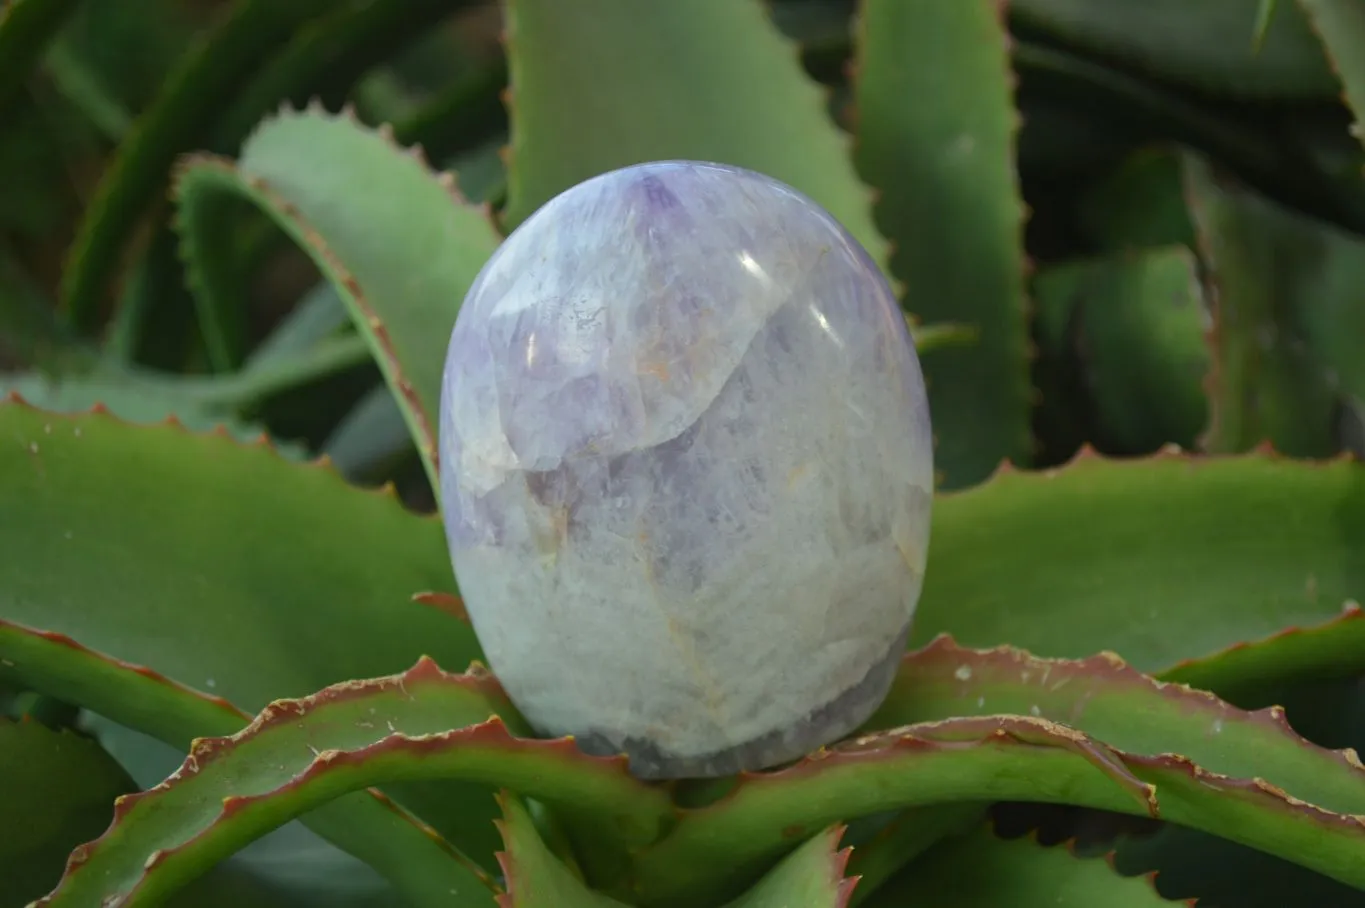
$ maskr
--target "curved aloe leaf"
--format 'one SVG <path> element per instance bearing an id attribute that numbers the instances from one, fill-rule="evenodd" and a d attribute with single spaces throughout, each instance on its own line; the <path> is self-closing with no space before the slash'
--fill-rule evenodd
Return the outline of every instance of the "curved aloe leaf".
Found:
<path id="1" fill-rule="evenodd" d="M 835 825 L 821 831 L 791 853 L 744 895 L 729 903 L 725 908 L 786 908 L 797 904 L 806 908 L 847 908 L 859 882 L 856 877 L 851 878 L 844 876 L 852 848 L 838 849 L 846 827 Z"/>
<path id="2" fill-rule="evenodd" d="M 53 415 L 13 400 L 0 405 L 0 494 L 12 519 L 0 524 L 0 618 L 73 636 L 89 647 L 150 667 L 198 689 L 211 691 L 250 711 L 277 697 L 302 695 L 342 679 L 386 674 L 423 653 L 463 666 L 481 655 L 470 627 L 408 600 L 416 591 L 454 588 L 440 522 L 408 513 L 391 495 L 355 489 L 326 467 L 288 463 L 263 444 L 244 447 L 218 434 L 196 435 L 171 425 L 131 426 L 104 414 Z M 155 553 L 156 571 L 146 569 L 148 553 Z M 263 525 L 273 529 L 269 540 L 258 532 Z M 297 645 L 307 639 L 306 659 Z"/>
<path id="3" fill-rule="evenodd" d="M 1042 660 L 1018 649 L 969 650 L 944 637 L 904 659 L 889 696 L 863 729 L 886 729 L 959 717 L 1011 714 L 1031 716 L 1066 725 L 1127 754 L 1146 756 L 1177 753 L 1206 770 L 1233 777 L 1262 779 L 1298 799 L 1346 814 L 1365 813 L 1365 771 L 1352 753 L 1318 748 L 1291 730 L 1278 706 L 1247 713 L 1203 691 L 1157 682 L 1107 653 L 1080 660 Z"/>
<path id="4" fill-rule="evenodd" d="M 924 363 L 937 439 L 936 464 L 948 487 L 971 485 L 985 478 L 1004 457 L 1021 464 L 1031 459 L 1029 357 L 1024 295 L 1023 206 L 1017 186 L 1013 144 L 1019 118 L 1014 110 L 1007 34 L 999 3 L 942 3 L 937 0 L 867 0 L 862 4 L 856 64 L 857 145 L 855 157 L 860 173 L 879 190 L 877 221 L 896 244 L 890 270 L 905 283 L 904 306 L 925 322 L 961 322 L 977 328 L 978 340 L 968 347 L 937 352 Z"/>
<path id="5" fill-rule="evenodd" d="M 246 447 L 218 435 L 193 435 L 175 426 L 133 427 L 100 413 L 61 417 L 14 402 L 0 405 L 0 494 L 12 519 L 0 522 L 0 618 L 72 636 L 93 649 L 151 668 L 194 688 L 219 694 L 243 709 L 257 710 L 278 696 L 300 696 L 348 678 L 371 677 L 398 670 L 423 653 L 461 667 L 482 656 L 471 627 L 440 611 L 411 601 L 418 591 L 453 591 L 454 580 L 440 522 L 407 512 L 391 493 L 357 490 L 326 466 L 288 463 L 263 444 Z M 491 797 L 482 787 L 441 785 L 454 804 L 430 790 L 394 792 L 474 859 L 491 864 L 496 841 Z"/>
<path id="6" fill-rule="evenodd" d="M 1365 144 L 1365 51 L 1362 44 L 1365 40 L 1365 8 L 1351 0 L 1299 0 L 1299 4 L 1325 47 L 1326 52 L 1344 90 L 1344 99 L 1354 115 L 1353 133 L 1358 140 Z"/>
<path id="7" fill-rule="evenodd" d="M 14 722 L 0 717 L 0 838 L 0 901 L 11 906 L 39 896 L 59 877 L 67 854 L 78 844 L 99 833 L 109 822 L 115 798 L 131 791 L 136 787 L 119 765 L 95 741 L 68 731 L 54 731 L 32 720 Z"/>
<path id="8" fill-rule="evenodd" d="M 1162 678 L 1202 689 L 1217 689 L 1222 696 L 1239 701 L 1275 687 L 1285 681 L 1351 678 L 1359 674 L 1365 645 L 1365 613 L 1354 600 L 1346 602 L 1340 616 L 1316 626 L 1293 628 L 1260 640 L 1239 644 L 1208 657 L 1183 661 L 1162 673 Z"/>
<path id="9" fill-rule="evenodd" d="M 471 4 L 472 0 L 380 0 L 363 4 L 336 4 L 327 16 L 307 24 L 280 54 L 270 61 L 246 86 L 215 124 L 215 149 L 235 149 L 265 115 L 284 102 L 300 106 L 319 93 L 326 103 L 341 104 L 352 85 L 370 69 L 403 49 L 411 41 L 438 28 L 441 22 Z"/>
<path id="10" fill-rule="evenodd" d="M 369 340 L 381 369 L 402 408 L 434 487 L 439 489 L 434 415 L 439 405 L 441 377 L 450 330 L 469 287 L 500 241 L 484 207 L 469 206 L 459 198 L 452 177 L 433 174 L 417 150 L 405 151 L 393 143 L 389 130 L 370 131 L 348 114 L 333 116 L 316 107 L 300 112 L 286 111 L 266 123 L 249 139 L 236 166 L 221 158 L 191 157 L 183 164 L 177 184 L 185 221 L 188 260 L 209 263 L 216 251 L 201 232 L 220 192 L 245 197 L 262 209 L 303 247 L 345 301 L 360 332 Z M 212 293 L 213 281 L 205 281 L 197 289 Z M 223 306 L 213 302 L 206 309 L 219 312 Z"/>
<path id="11" fill-rule="evenodd" d="M 23 81 L 30 73 L 33 66 L 45 51 L 50 37 L 58 31 L 68 15 L 81 0 L 14 0 L 0 9 L 0 111 L 4 111 L 10 101 L 23 87 Z"/>
<path id="12" fill-rule="evenodd" d="M 110 830 L 74 857 L 61 883 L 40 905 L 101 905 L 116 897 L 127 907 L 155 904 L 188 880 L 270 830 L 344 793 L 403 779 L 461 778 L 507 787 L 602 818 L 599 829 L 613 833 L 624 847 L 653 841 L 673 812 L 666 794 L 629 776 L 624 758 L 586 757 L 568 740 L 546 741 L 514 736 L 523 725 L 493 678 L 481 671 L 458 676 L 443 672 L 425 657 L 404 674 L 360 682 L 345 682 L 304 699 L 272 703 L 249 727 L 231 737 L 196 740 L 183 767 L 158 787 L 120 800 Z"/>
<path id="13" fill-rule="evenodd" d="M 850 900 L 850 908 L 863 904 L 907 864 L 942 840 L 967 834 L 987 817 L 988 803 L 962 802 L 902 810 L 867 840 L 857 843 L 848 866 L 848 875 L 858 877 L 859 883 Z"/>
<path id="14" fill-rule="evenodd" d="M 943 842 L 918 859 L 865 903 L 870 908 L 889 908 L 922 903 L 941 908 L 971 908 L 982 905 L 1008 905 L 1012 908 L 1053 908 L 1058 905 L 1093 905 L 1108 908 L 1171 908 L 1172 904 L 1157 893 L 1152 876 L 1126 878 L 1115 871 L 1112 859 L 1081 858 L 1066 846 L 1042 847 L 1035 840 L 1022 838 L 1007 841 L 997 837 L 989 826 L 982 825 L 971 835 Z"/>
<path id="15" fill-rule="evenodd" d="M 498 800 L 503 812 L 502 820 L 496 821 L 505 848 L 499 855 L 508 891 L 498 899 L 499 908 L 626 908 L 622 904 L 600 893 L 587 889 L 550 850 L 543 841 L 528 810 L 516 796 L 504 791 L 499 793 Z"/>
<path id="16" fill-rule="evenodd" d="M 557 0 L 512 0 L 505 9 L 512 103 L 509 193 L 503 224 L 510 231 L 550 198 L 586 179 L 612 169 L 653 160 L 677 158 L 714 161 L 753 169 L 788 183 L 828 209 L 885 268 L 888 246 L 872 222 L 870 190 L 859 181 L 849 157 L 849 143 L 825 114 L 821 90 L 802 71 L 795 46 L 772 26 L 758 0 L 693 0 L 685 4 L 663 3 L 640 4 L 634 0 L 583 0 L 570 6 Z"/>
<path id="17" fill-rule="evenodd" d="M 1211 772 L 1177 755 L 1142 756 L 1119 751 L 1067 726 L 1031 715 L 958 718 L 910 726 L 851 740 L 775 773 L 743 776 L 731 794 L 709 806 L 684 812 L 670 833 L 638 858 L 638 888 L 649 905 L 691 905 L 728 890 L 746 873 L 790 847 L 791 839 L 835 821 L 893 808 L 967 800 L 1022 800 L 1076 805 L 1162 819 L 1208 831 L 1294 861 L 1356 887 L 1365 888 L 1365 822 L 1293 798 L 1258 778 L 1241 779 Z M 1365 793 L 1364 775 L 1352 781 Z"/>
<path id="18" fill-rule="evenodd" d="M 63 308 L 78 329 L 88 334 L 95 328 L 100 298 L 119 261 L 120 252 L 138 221 L 167 177 L 176 155 L 188 148 L 217 115 L 223 102 L 234 94 L 243 77 L 257 67 L 302 24 L 333 6 L 332 0 L 302 0 L 284 4 L 269 0 L 240 0 L 227 17 L 200 39 L 181 59 L 156 102 L 140 118 L 104 174 L 68 255 L 61 292 Z"/>
<path id="19" fill-rule="evenodd" d="M 0 677 L 80 706 L 186 752 L 196 737 L 229 736 L 249 724 L 250 716 L 222 698 L 194 691 L 152 670 L 96 653 L 64 635 L 32 630 L 0 620 Z M 337 799 L 304 816 L 301 821 L 338 847 L 369 862 L 418 906 L 446 906 L 450 890 L 485 891 L 482 901 L 471 899 L 469 905 L 491 905 L 493 885 L 486 874 L 377 791 Z M 47 884 L 59 876 L 60 863 Z"/>
<path id="20" fill-rule="evenodd" d="M 1012 16 L 1063 41 L 1115 59 L 1146 74 L 1238 98 L 1319 98 L 1331 95 L 1335 88 L 1333 75 L 1301 11 L 1288 3 L 1282 4 L 1258 42 L 1258 4 L 1249 0 L 1207 0 L 1193 5 L 1182 0 L 1150 0 L 1142 4 L 1121 0 L 1013 0 Z"/>
<path id="21" fill-rule="evenodd" d="M 1338 395 L 1325 371 L 1296 336 L 1295 309 L 1311 298 L 1313 282 L 1338 278 L 1338 273 L 1323 270 L 1319 250 L 1310 246 L 1296 247 L 1284 220 L 1274 219 L 1267 201 L 1224 185 L 1209 163 L 1192 155 L 1186 158 L 1184 172 L 1186 193 L 1204 270 L 1214 322 L 1210 334 L 1212 366 L 1208 381 L 1210 420 L 1201 445 L 1215 454 L 1244 451 L 1265 439 L 1292 456 L 1324 456 L 1337 450 L 1333 429 Z"/>
<path id="22" fill-rule="evenodd" d="M 1209 366 L 1204 338 L 1205 315 L 1194 256 L 1186 247 L 1170 246 L 1069 262 L 1044 269 L 1034 279 L 1039 344 L 1049 361 L 1072 357 L 1093 404 L 1090 437 L 1106 449 L 1132 454 L 1153 452 L 1169 442 L 1191 449 L 1208 418 L 1202 383 Z M 1044 405 L 1048 404 L 1048 389 L 1043 389 Z"/>
<path id="23" fill-rule="evenodd" d="M 966 646 L 985 647 L 1008 643 L 1042 656 L 1083 657 L 1108 648 L 1144 672 L 1160 673 L 1185 660 L 1208 657 L 1231 646 L 1338 617 L 1345 602 L 1365 600 L 1365 467 L 1345 459 L 1321 463 L 1294 462 L 1265 452 L 1196 460 L 1170 451 L 1144 460 L 1108 460 L 1086 449 L 1064 468 L 1039 472 L 1002 471 L 981 488 L 940 496 L 934 506 L 929 566 L 912 636 L 913 647 L 946 632 Z"/>

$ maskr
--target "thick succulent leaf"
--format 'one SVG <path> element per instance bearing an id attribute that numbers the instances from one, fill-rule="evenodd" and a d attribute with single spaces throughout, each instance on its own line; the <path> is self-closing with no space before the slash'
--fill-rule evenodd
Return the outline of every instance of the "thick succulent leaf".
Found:
<path id="1" fill-rule="evenodd" d="M 743 776 L 729 795 L 708 806 L 686 811 L 660 843 L 644 851 L 638 860 L 638 889 L 650 905 L 684 905 L 712 898 L 788 848 L 792 839 L 839 820 L 895 808 L 969 800 L 1018 800 L 1068 804 L 1164 819 L 1213 833 L 1292 860 L 1356 887 L 1365 888 L 1365 820 L 1297 800 L 1258 778 L 1237 778 L 1208 771 L 1182 755 L 1135 755 L 1112 748 L 1068 726 L 1033 716 L 962 717 L 904 727 L 843 742 L 780 771 Z M 1365 774 L 1351 778 L 1360 795 L 1365 795 Z"/>
<path id="2" fill-rule="evenodd" d="M 0 111 L 4 111 L 13 97 L 23 90 L 24 81 L 29 75 L 35 63 L 44 53 L 50 37 L 59 30 L 68 15 L 77 4 L 79 0 L 16 0 L 0 8 Z"/>
<path id="3" fill-rule="evenodd" d="M 1354 600 L 1347 600 L 1339 616 L 1313 627 L 1297 627 L 1254 641 L 1239 644 L 1208 657 L 1184 661 L 1163 672 L 1162 679 L 1188 684 L 1199 689 L 1216 690 L 1222 695 L 1238 702 L 1263 699 L 1261 692 L 1278 689 L 1285 681 L 1308 680 L 1334 680 L 1354 677 L 1362 672 L 1362 654 L 1365 649 L 1365 613 Z"/>
<path id="4" fill-rule="evenodd" d="M 1176 753 L 1207 770 L 1236 778 L 1260 778 L 1292 796 L 1340 813 L 1365 813 L 1365 771 L 1352 753 L 1329 750 L 1310 743 L 1291 730 L 1278 706 L 1254 712 L 1243 711 L 1203 691 L 1157 682 L 1107 653 L 1076 661 L 1040 659 L 1018 649 L 969 650 L 944 637 L 905 658 L 887 700 L 863 728 L 868 731 L 966 716 L 1027 715 L 1067 725 L 1128 754 L 1147 756 Z"/>
<path id="5" fill-rule="evenodd" d="M 838 849 L 845 830 L 843 825 L 834 825 L 818 833 L 788 855 L 746 893 L 728 904 L 725 908 L 786 908 L 797 904 L 806 908 L 846 908 L 858 884 L 858 879 L 846 877 L 845 871 L 852 848 Z"/>
<path id="6" fill-rule="evenodd" d="M 886 818 L 876 816 L 850 821 L 853 828 L 865 823 L 874 827 L 871 834 L 853 843 L 853 853 L 846 870 L 848 876 L 857 878 L 858 884 L 849 901 L 851 907 L 861 905 L 910 862 L 942 840 L 967 834 L 988 817 L 989 804 L 965 801 L 961 802 L 917 807 L 898 811 Z"/>
<path id="7" fill-rule="evenodd" d="M 20 905 L 43 894 L 60 875 L 69 851 L 106 828 L 112 815 L 115 798 L 136 788 L 121 767 L 93 740 L 69 731 L 55 731 L 33 720 L 15 722 L 0 718 L 0 905 Z"/>
<path id="8" fill-rule="evenodd" d="M 32 630 L 0 620 L 0 678 L 41 691 L 150 736 L 185 753 L 196 737 L 232 735 L 248 724 L 251 716 L 219 697 L 197 692 L 146 668 L 96 653 L 64 635 Z M 399 888 L 416 906 L 448 905 L 449 890 L 484 886 L 488 891 L 480 905 L 491 904 L 492 893 L 485 876 L 425 827 L 377 792 L 347 796 L 326 804 L 304 817 L 303 822 L 335 845 L 366 860 Z M 58 878 L 53 873 L 47 888 Z"/>
<path id="9" fill-rule="evenodd" d="M 1167 147 L 1146 147 L 1131 154 L 1112 173 L 1092 187 L 1082 198 L 1078 210 L 1079 225 L 1087 240 L 1107 252 L 1117 252 L 1140 248 L 1182 245 L 1194 249 L 1196 240 L 1183 185 L 1183 157 Z"/>
<path id="10" fill-rule="evenodd" d="M 1206 319 L 1194 256 L 1186 247 L 1172 246 L 1057 264 L 1042 271 L 1033 279 L 1037 310 L 1036 331 L 1044 357 L 1073 358 L 1091 402 L 1092 440 L 1110 451 L 1129 454 L 1150 453 L 1170 442 L 1191 449 L 1208 418 L 1202 383 L 1209 364 L 1204 338 Z"/>
<path id="11" fill-rule="evenodd" d="M 412 450 L 412 440 L 402 412 L 387 385 L 378 385 L 365 395 L 337 426 L 324 443 L 323 450 L 347 477 L 356 480 L 371 475 L 380 475 L 400 457 Z"/>
<path id="12" fill-rule="evenodd" d="M 413 592 L 454 587 L 440 523 L 407 513 L 391 495 L 354 490 L 327 468 L 285 462 L 264 445 L 244 447 L 218 435 L 196 435 L 171 425 L 134 427 L 102 414 L 52 415 L 14 401 L 0 406 L 5 445 L 0 448 L 0 494 L 14 518 L 0 528 L 4 556 L 0 618 L 70 635 L 90 647 L 149 667 L 253 711 L 276 697 L 302 695 L 339 680 L 385 674 L 423 653 L 463 666 L 480 655 L 470 627 L 410 601 Z"/>
<path id="13" fill-rule="evenodd" d="M 99 906 L 116 897 L 126 906 L 149 905 L 264 833 L 344 793 L 403 779 L 461 778 L 502 786 L 604 818 L 598 829 L 615 831 L 622 845 L 637 845 L 655 839 L 673 810 L 666 794 L 631 777 L 624 758 L 587 757 L 570 740 L 546 741 L 514 736 L 523 724 L 494 680 L 483 671 L 451 676 L 425 657 L 405 673 L 364 682 L 348 681 L 301 700 L 274 702 L 247 728 L 229 738 L 197 739 L 182 767 L 159 787 L 120 800 L 110 829 L 72 861 L 61 883 L 42 904 Z"/>
<path id="14" fill-rule="evenodd" d="M 347 113 L 335 116 L 315 107 L 303 112 L 286 111 L 263 125 L 248 141 L 237 167 L 221 159 L 198 157 L 186 161 L 177 184 L 182 204 L 192 207 L 225 192 L 246 197 L 268 214 L 305 249 L 345 301 L 360 332 L 369 340 L 381 369 L 402 408 L 434 486 L 437 459 L 435 429 L 446 348 L 458 309 L 480 268 L 501 241 L 483 209 L 460 200 L 452 176 L 432 174 L 419 153 L 405 152 L 394 144 L 387 130 L 370 131 Z M 189 215 L 185 240 L 190 259 L 210 258 L 216 251 L 195 234 L 196 217 Z"/>
<path id="15" fill-rule="evenodd" d="M 438 29 L 441 21 L 471 3 L 467 0 L 384 0 L 365 3 L 335 3 L 329 14 L 305 25 L 287 47 L 252 77 L 231 105 L 216 121 L 213 148 L 233 151 L 266 114 L 283 102 L 301 106 L 319 93 L 326 103 L 341 104 L 354 84 L 370 69 L 396 54 L 417 38 Z"/>
<path id="16" fill-rule="evenodd" d="M 307 351 L 316 344 L 339 333 L 351 324 L 348 312 L 335 287 L 323 280 L 304 294 L 295 306 L 252 351 L 245 363 L 250 367 L 256 367 Z"/>
<path id="17" fill-rule="evenodd" d="M 98 357 L 94 350 L 80 343 L 66 331 L 53 311 L 51 303 L 17 258 L 0 249 L 0 364 L 22 363 L 27 366 L 55 373 L 87 367 Z M 8 381 L 10 373 L 0 373 L 0 381 Z"/>
<path id="18" fill-rule="evenodd" d="M 134 427 L 100 414 L 61 417 L 11 402 L 0 407 L 0 496 L 15 519 L 0 524 L 0 618 L 69 635 L 104 653 L 153 668 L 183 683 L 224 696 L 239 707 L 254 711 L 278 696 L 298 696 L 349 678 L 372 677 L 397 670 L 423 653 L 460 667 L 481 656 L 470 625 L 410 599 L 418 591 L 455 589 L 440 521 L 408 513 L 390 493 L 356 490 L 325 466 L 288 463 L 262 444 L 246 448 L 218 435 L 193 435 L 175 426 Z M 430 792 L 409 792 L 400 799 L 433 821 L 461 847 L 477 859 L 491 861 L 496 838 L 491 826 L 494 805 L 485 789 L 472 788 L 446 806 Z"/>
<path id="19" fill-rule="evenodd" d="M 588 889 L 551 851 L 542 839 L 528 810 L 518 797 L 504 791 L 497 796 L 504 815 L 497 823 L 505 847 L 499 856 L 508 891 L 497 899 L 499 908 L 624 908 L 622 904 L 600 893 Z"/>
<path id="20" fill-rule="evenodd" d="M 866 0 L 861 9 L 856 67 L 857 143 L 855 157 L 860 173 L 878 188 L 877 221 L 895 243 L 891 270 L 905 284 L 904 306 L 925 322 L 949 321 L 971 325 L 979 333 L 973 345 L 937 352 L 924 363 L 937 444 L 936 465 L 948 488 L 979 483 L 1004 457 L 1023 464 L 1031 458 L 1029 359 L 1024 293 L 1023 208 L 1016 181 L 1013 143 L 1017 125 L 1005 25 L 999 3 L 943 3 L 938 0 Z"/>
<path id="21" fill-rule="evenodd" d="M 234 94 L 243 79 L 308 20 L 330 8 L 334 0 L 305 0 L 284 4 L 271 0 L 240 0 L 218 26 L 198 38 L 177 64 L 158 99 L 139 119 L 102 178 L 69 252 L 62 287 L 62 303 L 68 315 L 82 332 L 92 332 L 98 321 L 100 299 L 117 266 L 125 243 L 166 180 L 176 155 L 192 146 L 202 131 L 213 122 L 225 100 Z"/>
<path id="22" fill-rule="evenodd" d="M 1236 98 L 1322 98 L 1336 90 L 1331 70 L 1301 11 L 1293 4 L 1281 1 L 1261 40 L 1257 41 L 1258 0 L 1208 0 L 1192 4 L 1182 0 L 1150 0 L 1141 4 L 1125 0 L 1016 0 L 1010 5 L 1013 17 L 1060 40 L 1117 60 L 1145 74 Z"/>
<path id="23" fill-rule="evenodd" d="M 872 223 L 870 191 L 859 181 L 849 157 L 848 142 L 826 115 L 821 90 L 802 72 L 796 48 L 771 25 L 759 0 L 693 0 L 687 3 L 639 3 L 635 0 L 581 0 L 573 5 L 556 0 L 511 0 L 505 10 L 512 99 L 509 197 L 503 223 L 509 231 L 555 195 L 588 178 L 619 167 L 659 159 L 707 160 L 750 168 L 786 182 L 824 206 L 884 266 L 888 246 Z"/>
<path id="24" fill-rule="evenodd" d="M 1298 0 L 1300 6 L 1323 44 L 1330 62 L 1340 80 L 1346 102 L 1354 116 L 1353 136 L 1365 144 L 1365 8 L 1353 0 Z"/>
<path id="25" fill-rule="evenodd" d="M 1315 626 L 1340 615 L 1344 602 L 1365 598 L 1365 467 L 1346 460 L 1318 463 L 1295 462 L 1264 452 L 1196 460 L 1170 451 L 1145 460 L 1109 460 L 1086 450 L 1065 467 L 1036 473 L 1003 471 L 982 487 L 938 497 L 934 507 L 929 565 L 911 639 L 916 647 L 945 632 L 967 646 L 1014 645 L 1043 656 L 1084 657 L 1108 648 L 1144 672 L 1160 674 L 1183 660 L 1206 657 L 1240 643 L 1261 639 L 1295 626 Z"/>
<path id="26" fill-rule="evenodd" d="M 1268 201 L 1223 183 L 1208 163 L 1192 155 L 1185 160 L 1185 187 L 1207 283 L 1205 294 L 1212 306 L 1213 324 L 1210 335 L 1212 369 L 1208 378 L 1210 421 L 1201 443 L 1208 451 L 1220 453 L 1244 451 L 1266 439 L 1290 456 L 1323 456 L 1333 452 L 1337 391 L 1295 331 L 1295 309 L 1314 299 L 1314 293 L 1345 277 L 1339 270 L 1325 270 L 1317 247 L 1296 243 L 1285 219 L 1277 219 Z"/>
<path id="27" fill-rule="evenodd" d="M 1365 340 L 1365 307 L 1358 290 L 1365 278 L 1365 242 L 1356 234 L 1301 214 L 1234 184 L 1215 181 L 1205 165 L 1192 160 L 1187 168 L 1187 190 L 1218 291 L 1218 302 L 1236 321 L 1228 331 L 1226 318 L 1219 317 L 1214 354 L 1260 394 L 1248 402 L 1245 395 L 1227 400 L 1237 388 L 1216 388 L 1214 401 L 1245 426 L 1262 417 L 1262 434 L 1287 449 L 1288 432 L 1277 427 L 1297 425 L 1291 413 L 1296 405 L 1309 410 L 1312 422 L 1297 431 L 1312 429 L 1329 437 L 1316 443 L 1320 449 L 1331 444 L 1331 415 L 1338 391 L 1365 399 L 1365 361 L 1360 352 Z M 1233 426 L 1220 433 L 1230 442 L 1249 439 L 1252 433 L 1244 430 L 1237 439 Z M 1262 317 L 1260 323 L 1242 321 L 1247 315 Z"/>
<path id="28" fill-rule="evenodd" d="M 195 396 L 192 379 L 182 384 L 177 380 L 147 380 L 134 373 L 112 369 L 57 378 L 38 372 L 11 373 L 0 376 L 0 392 L 16 394 L 29 404 L 51 413 L 82 414 L 99 405 L 120 420 L 142 425 L 175 421 L 188 430 L 198 432 L 221 431 L 243 444 L 260 443 L 265 429 L 236 418 L 229 410 L 212 405 L 213 387 L 208 387 L 209 401 Z M 299 445 L 281 442 L 275 448 L 286 459 L 301 461 L 307 459 L 307 452 Z M 222 390 L 231 390 L 227 384 Z"/>
<path id="29" fill-rule="evenodd" d="M 907 905 L 925 904 L 941 908 L 971 908 L 988 905 L 1008 905 L 1012 908 L 1054 908 L 1060 906 L 1101 906 L 1105 908 L 1171 908 L 1172 903 L 1159 896 L 1150 877 L 1125 877 L 1116 872 L 1110 860 L 1079 857 L 1067 846 L 1042 847 L 1034 840 L 1023 838 L 1009 840 L 999 839 L 989 826 L 981 826 L 973 834 L 943 842 L 914 862 L 864 904 L 871 908 L 896 908 Z"/>
<path id="30" fill-rule="evenodd" d="M 96 2 L 80 2 L 46 51 L 42 70 L 52 79 L 57 89 L 115 142 L 122 140 L 137 111 L 147 110 L 163 89 L 169 75 L 197 32 L 212 24 L 212 13 L 174 0 L 122 0 L 117 6 Z"/>

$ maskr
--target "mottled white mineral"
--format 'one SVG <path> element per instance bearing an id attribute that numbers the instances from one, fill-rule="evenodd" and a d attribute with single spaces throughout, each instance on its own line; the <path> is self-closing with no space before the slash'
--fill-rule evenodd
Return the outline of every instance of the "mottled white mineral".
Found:
<path id="1" fill-rule="evenodd" d="M 631 167 L 590 179 L 548 202 L 507 239 L 471 288 L 452 334 L 445 370 L 440 426 L 442 508 L 461 593 L 492 670 L 541 735 L 574 735 L 589 753 L 628 753 L 634 774 L 648 778 L 712 776 L 778 765 L 844 735 L 868 717 L 885 696 L 909 630 L 926 560 L 933 471 L 928 406 L 917 356 L 893 294 L 873 261 L 829 214 L 790 187 L 751 171 L 675 160 Z"/>

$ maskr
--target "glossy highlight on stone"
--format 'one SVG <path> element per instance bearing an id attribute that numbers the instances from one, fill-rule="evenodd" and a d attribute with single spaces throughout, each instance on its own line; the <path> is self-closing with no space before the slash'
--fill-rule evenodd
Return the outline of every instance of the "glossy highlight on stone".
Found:
<path id="1" fill-rule="evenodd" d="M 701 777 L 772 767 L 852 732 L 883 700 L 905 645 L 926 562 L 933 477 L 931 427 L 921 371 L 903 316 L 876 264 L 830 215 L 790 187 L 752 171 L 698 162 L 664 161 L 626 168 L 587 180 L 550 201 L 514 231 L 483 269 L 457 317 L 446 360 L 440 422 L 442 512 L 461 593 L 492 670 L 539 734 L 575 735 L 586 752 L 629 754 L 633 773 L 644 778 Z"/>

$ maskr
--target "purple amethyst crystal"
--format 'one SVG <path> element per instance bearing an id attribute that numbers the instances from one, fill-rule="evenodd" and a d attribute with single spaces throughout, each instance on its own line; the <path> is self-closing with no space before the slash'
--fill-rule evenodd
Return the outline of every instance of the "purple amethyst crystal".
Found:
<path id="1" fill-rule="evenodd" d="M 442 510 L 461 592 L 489 663 L 516 704 L 541 735 L 574 735 L 590 753 L 628 753 L 633 772 L 644 778 L 706 777 L 775 766 L 849 733 L 884 699 L 908 634 L 926 560 L 933 474 L 930 420 L 919 363 L 896 299 L 874 262 L 828 213 L 789 187 L 753 171 L 674 160 L 630 167 L 587 180 L 548 202 L 514 232 L 482 270 L 460 310 L 446 360 L 440 426 Z"/>

